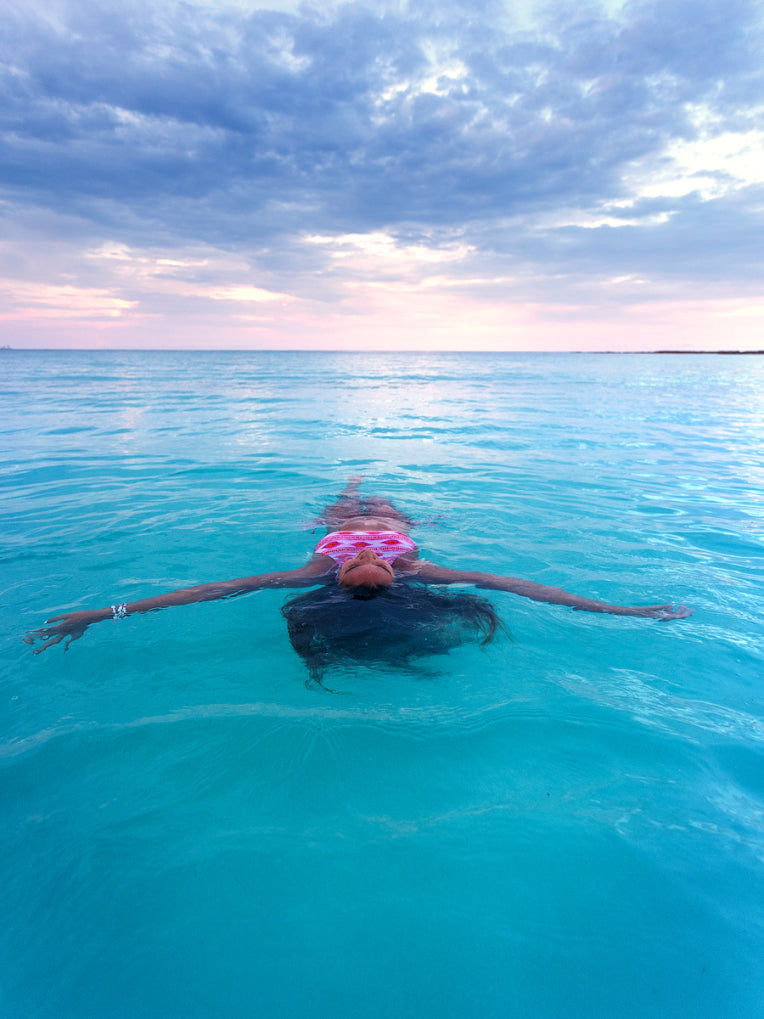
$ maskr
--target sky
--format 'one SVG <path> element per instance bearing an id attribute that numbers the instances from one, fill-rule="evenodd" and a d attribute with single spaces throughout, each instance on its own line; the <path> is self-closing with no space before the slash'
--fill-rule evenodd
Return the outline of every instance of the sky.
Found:
<path id="1" fill-rule="evenodd" d="M 0 7 L 0 345 L 18 348 L 137 348 L 560 351 L 564 350 L 764 349 L 764 7 L 759 0 L 549 0 L 352 0 L 348 3 L 228 0 L 2 0 Z"/>

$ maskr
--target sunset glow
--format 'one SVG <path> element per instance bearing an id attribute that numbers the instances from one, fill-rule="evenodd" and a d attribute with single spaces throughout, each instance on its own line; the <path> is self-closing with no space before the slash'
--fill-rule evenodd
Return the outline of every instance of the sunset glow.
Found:
<path id="1" fill-rule="evenodd" d="M 1 344 L 16 347 L 118 347 L 545 350 L 756 349 L 764 347 L 761 224 L 764 157 L 761 6 L 751 2 L 672 4 L 658 2 L 532 5 L 489 4 L 349 3 L 317 7 L 280 3 L 128 4 L 117 9 L 66 1 L 25 4 L 3 14 L 0 306 Z"/>

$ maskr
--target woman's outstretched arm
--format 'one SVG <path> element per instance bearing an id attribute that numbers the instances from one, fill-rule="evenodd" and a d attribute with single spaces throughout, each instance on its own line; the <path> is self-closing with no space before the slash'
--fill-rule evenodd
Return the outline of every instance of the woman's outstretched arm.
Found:
<path id="1" fill-rule="evenodd" d="M 534 600 L 571 607 L 575 610 L 652 618 L 663 621 L 688 617 L 693 611 L 684 606 L 675 607 L 671 604 L 629 607 L 613 605 L 572 594 L 562 589 L 512 577 L 504 577 L 485 572 L 466 570 L 454 570 L 420 560 L 416 573 L 417 579 L 426 583 L 448 584 L 453 583 L 470 583 L 479 588 L 497 590 L 519 595 Z"/>
<path id="2" fill-rule="evenodd" d="M 303 567 L 293 570 L 287 570 L 199 585 L 170 592 L 128 603 L 117 604 L 101 609 L 76 611 L 52 617 L 46 621 L 48 625 L 28 633 L 24 638 L 26 643 L 33 644 L 38 640 L 44 643 L 33 652 L 37 654 L 67 638 L 65 648 L 73 641 L 79 639 L 90 625 L 104 620 L 121 619 L 129 615 L 199 602 L 229 598 L 246 593 L 267 588 L 290 588 L 315 585 L 332 570 L 333 561 L 326 556 L 317 556 Z"/>

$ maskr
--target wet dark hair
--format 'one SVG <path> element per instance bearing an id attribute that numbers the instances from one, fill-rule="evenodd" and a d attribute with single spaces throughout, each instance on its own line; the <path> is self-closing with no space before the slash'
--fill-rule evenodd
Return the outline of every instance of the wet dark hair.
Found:
<path id="1" fill-rule="evenodd" d="M 335 585 L 314 589 L 289 599 L 282 608 L 292 646 L 307 664 L 311 679 L 319 683 L 329 667 L 356 663 L 409 666 L 413 659 L 429 655 L 442 654 L 471 640 L 486 646 L 498 632 L 509 633 L 492 605 L 486 598 L 468 592 L 452 592 L 404 582 L 397 582 L 390 586 L 369 591 L 347 590 Z"/>

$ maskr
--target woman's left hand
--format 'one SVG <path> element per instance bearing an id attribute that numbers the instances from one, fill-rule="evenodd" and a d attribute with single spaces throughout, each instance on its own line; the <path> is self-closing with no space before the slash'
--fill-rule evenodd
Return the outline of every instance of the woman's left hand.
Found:
<path id="1" fill-rule="evenodd" d="M 53 617 L 46 622 L 57 624 L 50 625 L 28 632 L 24 639 L 26 644 L 33 644 L 38 640 L 44 641 L 41 647 L 34 649 L 33 653 L 38 654 L 67 638 L 64 650 L 75 640 L 79 639 L 91 624 L 103 618 L 103 614 L 96 610 L 83 610 L 67 613 Z"/>

